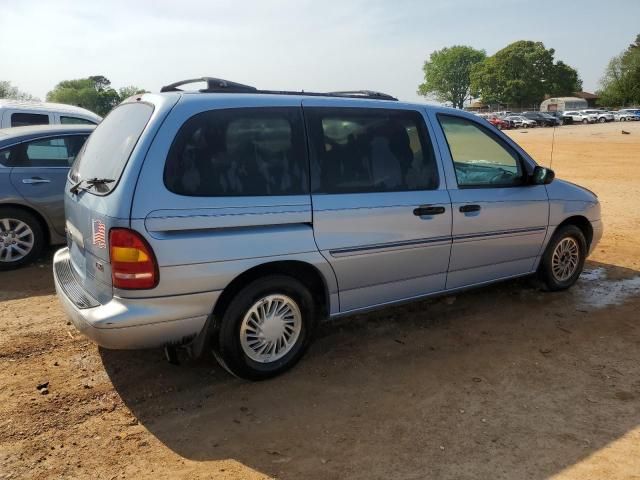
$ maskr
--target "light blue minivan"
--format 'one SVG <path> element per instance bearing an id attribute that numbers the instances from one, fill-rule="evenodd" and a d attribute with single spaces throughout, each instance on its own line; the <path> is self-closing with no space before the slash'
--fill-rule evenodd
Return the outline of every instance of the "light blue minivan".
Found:
<path id="1" fill-rule="evenodd" d="M 598 196 L 581 187 L 555 179 L 552 170 L 541 167 L 511 139 L 476 116 L 448 108 L 400 102 L 388 95 L 369 91 L 319 93 L 268 91 L 209 77 L 170 84 L 159 93 L 132 97 L 113 110 L 91 135 L 70 172 L 65 193 L 67 247 L 56 253 L 53 268 L 58 296 L 77 329 L 104 347 L 118 349 L 164 347 L 169 356 L 180 346 L 197 356 L 210 347 L 221 364 L 234 374 L 249 379 L 267 379 L 293 366 L 309 345 L 318 321 L 536 273 L 550 291 L 565 289 L 577 282 L 586 257 L 603 235 Z M 199 80 L 208 84 L 202 90 L 186 92 L 181 87 Z"/>

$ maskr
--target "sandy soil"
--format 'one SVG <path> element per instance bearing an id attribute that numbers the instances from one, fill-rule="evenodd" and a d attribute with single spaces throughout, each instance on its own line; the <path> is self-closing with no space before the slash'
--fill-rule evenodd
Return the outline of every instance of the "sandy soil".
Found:
<path id="1" fill-rule="evenodd" d="M 427 301 L 326 324 L 306 358 L 291 372 L 267 383 L 246 383 L 230 377 L 211 360 L 188 361 L 178 367 L 166 363 L 159 351 L 119 352 L 101 350 L 83 338 L 67 322 L 52 292 L 50 252 L 40 264 L 0 276 L 0 478 L 139 478 L 426 479 L 640 479 L 640 122 L 636 123 L 562 127 L 556 130 L 552 165 L 558 176 L 581 184 L 600 194 L 607 231 L 577 286 L 565 293 L 540 293 L 526 281 L 509 282 L 452 297 Z M 536 129 L 509 133 L 543 164 L 549 164 L 553 129 Z M 35 387 L 48 381 L 48 394 L 43 395 Z"/>

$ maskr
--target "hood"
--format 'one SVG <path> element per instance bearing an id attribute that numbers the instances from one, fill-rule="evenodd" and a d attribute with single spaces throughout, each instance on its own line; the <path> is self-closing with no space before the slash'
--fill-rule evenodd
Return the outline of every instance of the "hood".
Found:
<path id="1" fill-rule="evenodd" d="M 594 203 L 598 203 L 598 198 L 595 193 L 585 188 L 565 180 L 555 179 L 554 181 L 546 186 L 548 194 L 550 200 L 579 201 Z"/>

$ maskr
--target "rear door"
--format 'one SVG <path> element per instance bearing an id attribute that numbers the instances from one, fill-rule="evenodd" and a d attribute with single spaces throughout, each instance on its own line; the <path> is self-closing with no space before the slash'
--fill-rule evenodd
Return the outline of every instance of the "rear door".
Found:
<path id="1" fill-rule="evenodd" d="M 353 102 L 354 107 L 345 107 L 343 100 L 334 107 L 326 107 L 333 100 L 309 98 L 302 100 L 310 143 L 314 235 L 318 248 L 333 267 L 338 281 L 341 313 L 423 295 L 444 289 L 451 242 L 451 206 L 436 152 L 432 145 L 428 126 L 422 112 L 413 109 L 391 108 L 357 108 L 363 103 Z"/>
<path id="2" fill-rule="evenodd" d="M 11 172 L 11 183 L 24 199 L 48 219 L 51 224 L 60 235 L 64 235 L 64 206 L 63 195 L 68 171 L 76 156 L 89 134 L 85 134 L 58 136 L 38 139 L 26 142 L 16 147 L 16 162 Z"/>
<path id="3" fill-rule="evenodd" d="M 111 111 L 104 121 L 100 123 L 82 149 L 70 173 L 64 193 L 67 235 L 67 241 L 74 273 L 88 293 L 101 303 L 107 302 L 113 295 L 108 243 L 109 230 L 114 227 L 129 227 L 131 202 L 139 168 L 155 132 L 145 128 L 153 115 L 164 115 L 168 107 L 154 109 L 154 105 L 145 102 L 123 103 Z M 108 182 L 92 185 L 86 181 L 94 178 L 108 180 Z M 71 188 L 74 184 L 80 185 L 80 189 L 72 193 Z M 131 175 L 126 175 L 127 168 L 135 172 Z M 143 151 L 139 156 L 136 151 Z"/>
<path id="4" fill-rule="evenodd" d="M 441 127 L 437 141 L 443 145 L 442 151 L 448 156 L 448 176 L 453 215 L 453 241 L 447 283 L 448 290 L 528 273 L 533 270 L 546 234 L 549 214 L 548 198 L 544 185 L 529 185 L 526 181 L 532 167 L 526 164 L 522 156 L 498 134 L 475 120 L 452 115 L 438 114 L 436 118 Z"/>

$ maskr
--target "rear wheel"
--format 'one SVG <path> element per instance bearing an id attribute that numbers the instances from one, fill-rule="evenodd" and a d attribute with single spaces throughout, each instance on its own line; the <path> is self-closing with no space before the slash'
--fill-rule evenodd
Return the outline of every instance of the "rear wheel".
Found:
<path id="1" fill-rule="evenodd" d="M 576 225 L 567 225 L 557 230 L 550 241 L 541 261 L 539 272 L 539 276 L 549 291 L 557 291 L 566 289 L 572 286 L 577 280 L 582 272 L 587 252 L 587 245 L 585 237 L 582 231 Z"/>
<path id="2" fill-rule="evenodd" d="M 311 294 L 307 288 L 295 278 L 279 275 L 272 275 L 254 281 L 241 290 L 233 299 L 222 316 L 219 327 L 214 333 L 212 343 L 214 354 L 223 367 L 236 376 L 251 380 L 261 380 L 273 377 L 293 367 L 302 356 L 311 342 L 317 321 L 316 307 Z"/>
<path id="3" fill-rule="evenodd" d="M 603 117 L 597 120 L 599 121 L 597 122 L 601 123 L 605 123 L 606 121 L 607 120 Z"/>
<path id="4" fill-rule="evenodd" d="M 44 233 L 40 223 L 36 217 L 30 213 L 20 209 L 9 207 L 0 208 L 0 270 L 6 270 L 13 269 L 32 262 L 40 255 L 44 245 Z"/>
<path id="5" fill-rule="evenodd" d="M 588 120 L 589 119 L 583 119 L 582 121 L 583 125 L 584 123 L 585 125 L 589 123 Z"/>

